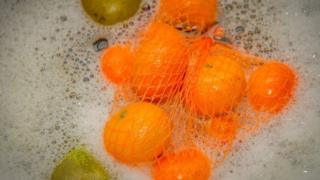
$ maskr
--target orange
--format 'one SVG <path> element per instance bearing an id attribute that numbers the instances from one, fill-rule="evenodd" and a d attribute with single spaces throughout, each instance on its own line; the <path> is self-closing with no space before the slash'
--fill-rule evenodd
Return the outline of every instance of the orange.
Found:
<path id="1" fill-rule="evenodd" d="M 208 180 L 210 175 L 211 167 L 210 161 L 207 156 L 198 150 L 194 149 L 186 149 L 177 153 L 169 154 L 160 159 L 155 165 L 153 169 L 153 176 L 154 180 L 181 180 L 179 179 L 188 180 Z"/>
<path id="2" fill-rule="evenodd" d="M 246 85 L 246 81 L 244 72 L 240 64 L 235 61 L 227 56 L 219 55 L 213 55 L 208 57 L 207 57 L 197 73 L 195 74 L 193 79 L 187 87 L 190 87 L 190 91 L 187 95 L 188 102 L 191 109 L 198 113 L 212 117 L 226 113 L 233 109 L 238 104 L 242 97 L 244 93 Z"/>
<path id="3" fill-rule="evenodd" d="M 150 103 L 141 102 L 131 104 L 123 108 L 111 116 L 105 125 L 104 134 L 104 142 L 106 150 L 116 159 L 121 162 L 131 165 L 139 165 L 137 164 L 151 161 L 163 152 L 171 137 L 172 132 L 171 127 L 171 121 L 165 111 L 159 107 Z"/>
<path id="4" fill-rule="evenodd" d="M 219 143 L 224 144 L 232 144 L 236 136 L 239 126 L 237 120 L 234 116 L 230 115 L 228 115 L 226 116 L 217 117 L 212 119 L 211 119 L 209 124 L 208 131 L 208 135 L 213 138 L 213 139 Z"/>
<path id="5" fill-rule="evenodd" d="M 105 77 L 112 82 L 116 84 L 120 84 L 124 82 L 128 79 L 128 77 L 130 74 L 130 65 L 133 59 L 133 55 L 128 46 L 126 45 L 121 45 L 117 44 L 109 48 L 104 51 L 101 57 L 100 68 L 103 75 Z"/>
<path id="6" fill-rule="evenodd" d="M 189 50 L 189 58 L 188 71 L 194 71 L 199 68 L 199 65 L 201 65 L 208 55 L 210 51 L 210 50 L 214 44 L 214 42 L 211 38 L 207 37 L 202 37 L 198 38 L 193 41 L 191 46 Z M 190 69 L 191 68 L 193 69 Z"/>
<path id="7" fill-rule="evenodd" d="M 154 102 L 157 101 L 162 101 L 174 96 L 181 87 L 187 64 L 186 39 L 175 29 L 165 24 L 156 22 L 149 26 L 147 30 L 143 35 L 140 43 L 137 49 L 135 61 L 133 63 L 133 73 L 131 79 L 132 88 L 141 99 Z"/>
<path id="8" fill-rule="evenodd" d="M 211 38 L 207 37 L 199 37 L 201 38 L 196 38 L 192 43 L 190 48 L 189 49 L 189 59 L 187 71 L 185 79 L 184 88 L 184 93 L 186 94 L 190 93 L 190 85 L 195 79 L 195 75 L 199 70 L 208 56 L 211 49 L 214 43 L 214 42 Z M 190 99 L 186 99 L 187 101 Z"/>
<path id="9" fill-rule="evenodd" d="M 249 102 L 255 110 L 273 113 L 277 113 L 281 111 L 288 103 L 292 99 L 294 88 L 296 84 L 296 76 L 294 71 L 290 67 L 285 64 L 278 62 L 274 61 L 270 61 L 259 67 L 253 72 L 250 78 L 248 86 L 248 96 Z"/>
<path id="10" fill-rule="evenodd" d="M 240 127 L 235 116 L 231 115 L 225 115 L 227 116 L 222 116 L 211 119 L 209 123 L 208 122 L 207 132 L 209 136 L 210 140 L 213 140 L 213 144 L 212 149 L 217 152 L 218 157 L 217 155 L 216 164 L 220 163 L 225 159 L 232 149 L 239 127 Z"/>
<path id="11" fill-rule="evenodd" d="M 169 23 L 176 26 L 177 25 L 197 26 L 198 29 L 203 30 L 214 23 L 217 18 L 217 0 L 160 0 L 159 16 L 161 20 Z"/>

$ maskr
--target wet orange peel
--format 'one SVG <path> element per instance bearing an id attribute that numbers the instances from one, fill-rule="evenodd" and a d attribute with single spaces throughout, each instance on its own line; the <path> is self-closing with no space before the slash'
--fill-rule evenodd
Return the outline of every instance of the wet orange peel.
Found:
<path id="1" fill-rule="evenodd" d="M 292 98 L 297 81 L 297 77 L 295 72 L 292 68 L 285 64 L 275 61 L 270 61 L 255 69 L 251 75 L 248 85 L 248 96 L 249 102 L 254 109 L 258 111 L 268 112 L 273 113 L 278 113 L 282 111 Z"/>
<path id="2" fill-rule="evenodd" d="M 153 169 L 153 180 L 176 180 L 180 179 L 187 180 L 208 180 L 210 176 L 211 170 L 211 164 L 208 157 L 203 153 L 199 150 L 189 148 L 191 149 L 185 149 L 181 151 L 176 153 L 172 153 L 160 158 L 156 163 Z"/>
<path id="3" fill-rule="evenodd" d="M 176 26 L 187 26 L 191 27 L 195 26 L 201 31 L 205 29 L 216 22 L 217 16 L 217 0 L 160 0 L 160 7 L 158 12 L 158 16 L 162 21 L 170 24 Z"/>

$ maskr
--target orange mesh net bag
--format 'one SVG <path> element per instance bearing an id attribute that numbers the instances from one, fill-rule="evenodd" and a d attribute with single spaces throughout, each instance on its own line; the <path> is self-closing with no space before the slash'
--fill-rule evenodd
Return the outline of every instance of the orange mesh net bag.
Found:
<path id="1" fill-rule="evenodd" d="M 102 54 L 101 69 L 105 77 L 116 85 L 116 92 L 111 114 L 105 125 L 103 136 L 105 147 L 108 153 L 118 161 L 133 166 L 147 164 L 152 166 L 152 174 L 155 179 L 208 179 L 211 175 L 211 169 L 217 167 L 227 156 L 232 150 L 235 144 L 244 140 L 254 133 L 258 132 L 262 125 L 269 121 L 272 113 L 279 113 L 291 99 L 296 82 L 295 72 L 287 65 L 276 62 L 271 62 L 243 53 L 224 43 L 215 41 L 210 37 L 187 38 L 174 27 L 162 21 L 154 21 L 137 37 L 136 42 L 123 45 L 116 45 L 108 49 Z"/>

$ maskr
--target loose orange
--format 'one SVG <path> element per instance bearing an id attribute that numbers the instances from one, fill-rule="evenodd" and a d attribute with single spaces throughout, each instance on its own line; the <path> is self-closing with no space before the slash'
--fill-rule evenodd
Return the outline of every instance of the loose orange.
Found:
<path id="1" fill-rule="evenodd" d="M 202 65 L 197 73 L 193 79 L 187 87 L 190 87 L 190 91 L 187 95 L 188 102 L 191 107 L 191 109 L 203 115 L 214 117 L 217 115 L 225 114 L 234 108 L 239 102 L 244 93 L 246 85 L 246 81 L 244 72 L 240 64 L 235 61 L 227 56 L 217 55 L 213 55 L 208 57 Z"/>
<path id="2" fill-rule="evenodd" d="M 165 111 L 159 107 L 150 103 L 139 102 L 131 104 L 125 107 L 110 117 L 105 126 L 104 133 L 104 142 L 106 150 L 116 159 L 121 162 L 131 165 L 139 165 L 137 164 L 151 161 L 163 152 L 170 139 L 172 131 L 171 128 L 171 121 Z"/>
<path id="3" fill-rule="evenodd" d="M 161 0 L 160 3 L 159 15 L 162 20 L 169 23 L 174 25 L 178 25 L 197 26 L 200 30 L 204 30 L 207 27 L 211 25 L 216 21 L 217 17 L 217 0 Z"/>
<path id="4" fill-rule="evenodd" d="M 248 95 L 249 101 L 255 110 L 273 113 L 277 113 L 281 111 L 288 103 L 292 97 L 294 89 L 296 82 L 296 76 L 294 71 L 288 66 L 282 63 L 274 61 L 270 61 L 259 67 L 253 72 L 250 78 L 248 86 Z"/>
<path id="5" fill-rule="evenodd" d="M 133 55 L 128 46 L 124 45 L 114 45 L 104 51 L 101 57 L 100 67 L 102 73 L 107 79 L 116 84 L 120 84 L 127 80 L 130 75 L 130 66 L 133 59 Z"/>
<path id="6" fill-rule="evenodd" d="M 132 88 L 142 100 L 153 101 L 160 101 L 165 100 L 175 95 L 182 85 L 183 77 L 185 73 L 187 64 L 186 39 L 175 29 L 165 24 L 156 22 L 149 26 L 146 33 L 144 33 L 136 52 L 136 57 L 133 63 L 133 73 L 131 78 Z"/>
<path id="7" fill-rule="evenodd" d="M 168 154 L 168 155 L 160 159 L 155 165 L 153 169 L 153 176 L 154 180 L 181 180 L 179 179 L 188 180 L 205 180 L 209 179 L 211 169 L 211 165 L 209 160 L 207 156 L 198 150 L 194 149 L 186 149 L 177 153 Z"/>

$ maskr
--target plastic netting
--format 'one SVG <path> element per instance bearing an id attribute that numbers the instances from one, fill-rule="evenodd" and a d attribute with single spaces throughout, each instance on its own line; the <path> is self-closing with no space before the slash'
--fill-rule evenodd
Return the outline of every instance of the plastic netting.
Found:
<path id="1" fill-rule="evenodd" d="M 167 163 L 180 164 L 182 171 L 188 171 L 196 166 L 199 161 L 195 160 L 195 164 L 182 166 L 178 159 L 184 160 L 189 159 L 179 156 L 170 160 L 163 160 L 185 149 L 198 149 L 207 155 L 211 163 L 211 167 L 215 167 L 224 160 L 236 144 L 242 143 L 245 139 L 258 132 L 262 125 L 269 121 L 271 114 L 258 112 L 250 106 L 247 96 L 248 90 L 248 77 L 255 68 L 265 65 L 266 60 L 237 51 L 228 44 L 215 41 L 209 37 L 187 38 L 172 26 L 159 22 L 154 22 L 138 37 L 137 42 L 133 49 L 135 55 L 131 65 L 131 73 L 127 75 L 123 84 L 117 86 L 112 113 L 112 123 L 107 122 L 105 136 L 106 149 L 121 162 L 133 165 L 149 162 L 160 157 L 160 161 L 156 161 L 156 168 L 164 172 L 173 170 L 166 169 Z M 292 84 L 295 82 L 285 82 L 292 77 L 291 71 L 284 70 L 284 73 L 290 73 L 280 83 Z M 289 101 L 289 94 L 281 95 Z M 258 101 L 255 94 L 250 101 Z M 257 81 L 254 77 L 250 82 Z"/>

